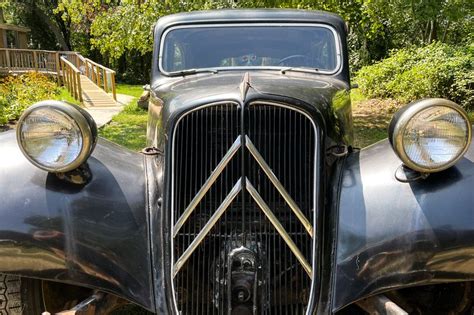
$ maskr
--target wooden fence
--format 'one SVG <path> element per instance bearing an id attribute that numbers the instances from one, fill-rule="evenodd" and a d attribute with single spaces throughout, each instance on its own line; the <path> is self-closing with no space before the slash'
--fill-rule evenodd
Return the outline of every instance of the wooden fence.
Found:
<path id="1" fill-rule="evenodd" d="M 81 74 L 88 77 L 92 82 L 107 93 L 111 92 L 115 101 L 116 97 L 115 71 L 101 65 L 83 56 L 76 52 L 18 49 L 14 49 L 0 48 L 0 73 L 23 73 L 31 71 L 35 71 L 40 72 L 57 77 L 58 84 L 64 83 L 64 85 L 75 99 L 82 102 Z"/>

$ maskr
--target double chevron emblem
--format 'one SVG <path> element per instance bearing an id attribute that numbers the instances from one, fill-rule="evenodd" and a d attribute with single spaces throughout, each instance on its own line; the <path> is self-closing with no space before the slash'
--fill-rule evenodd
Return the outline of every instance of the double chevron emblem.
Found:
<path id="1" fill-rule="evenodd" d="M 246 177 L 240 179 L 236 182 L 231 190 L 196 237 L 174 265 L 173 270 L 173 277 L 177 274 L 192 254 L 225 212 L 238 194 L 244 189 L 250 194 L 260 209 L 268 219 L 301 264 L 310 278 L 312 278 L 312 268 L 281 223 L 250 181 Z M 242 136 L 238 136 L 230 148 L 212 172 L 201 188 L 184 211 L 181 216 L 173 227 L 173 237 L 177 236 L 180 230 L 203 198 L 238 151 L 242 146 Z M 313 228 L 311 223 L 305 216 L 296 203 L 288 193 L 270 167 L 259 152 L 248 136 L 245 136 L 245 146 L 275 187 L 306 230 L 310 237 L 313 237 Z"/>

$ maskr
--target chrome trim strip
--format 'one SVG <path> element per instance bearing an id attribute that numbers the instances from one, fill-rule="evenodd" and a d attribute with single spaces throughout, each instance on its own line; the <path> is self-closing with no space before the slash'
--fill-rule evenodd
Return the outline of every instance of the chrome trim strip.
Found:
<path id="1" fill-rule="evenodd" d="M 269 207 L 262 198 L 247 178 L 246 179 L 246 188 L 249 193 L 272 224 L 291 250 L 303 267 L 310 278 L 313 279 L 312 270 L 311 266 L 306 260 L 301 252 L 293 241 L 280 222 L 276 217 Z"/>
<path id="2" fill-rule="evenodd" d="M 313 238 L 313 228 L 311 224 L 302 212 L 296 203 L 289 194 L 273 172 L 270 166 L 266 162 L 257 149 L 248 136 L 245 136 L 245 144 L 248 149 L 273 184 L 277 189 L 289 206 L 294 213 L 303 225 L 307 231 L 309 235 Z"/>
<path id="3" fill-rule="evenodd" d="M 241 179 L 239 179 L 221 204 L 216 211 L 209 220 L 190 245 L 174 265 L 173 272 L 173 277 L 177 276 L 176 275 L 195 250 L 203 240 L 225 211 L 237 195 L 242 189 Z"/>
<path id="4" fill-rule="evenodd" d="M 206 193 L 211 187 L 221 173 L 241 146 L 241 136 L 239 135 L 236 139 L 232 145 L 229 150 L 218 164 L 209 177 L 185 210 L 176 223 L 173 228 L 173 237 L 176 237 L 180 229 L 192 213 L 195 208 L 199 203 Z"/>
<path id="5" fill-rule="evenodd" d="M 158 62 L 158 69 L 161 74 L 168 76 L 172 76 L 174 72 L 169 72 L 164 70 L 162 65 L 164 45 L 164 42 L 169 32 L 176 29 L 191 28 L 230 27 L 255 26 L 255 27 L 266 26 L 279 27 L 286 26 L 317 27 L 329 29 L 333 33 L 336 51 L 336 68 L 330 71 L 320 70 L 316 74 L 338 75 L 341 72 L 343 67 L 342 50 L 342 44 L 341 39 L 335 28 L 329 25 L 317 23 L 299 23 L 295 22 L 271 23 L 255 23 L 243 22 L 241 23 L 236 23 L 228 24 L 224 23 L 216 24 L 185 25 L 177 26 L 172 26 L 164 31 L 160 40 L 160 47 L 158 60 L 153 62 Z M 227 70 L 239 70 L 243 71 L 248 70 L 283 70 L 289 67 L 267 66 L 262 66 L 258 67 L 254 66 L 255 67 L 226 67 L 204 68 L 197 68 L 200 70 L 207 70 L 209 69 L 226 71 Z M 308 72 L 311 73 L 315 72 Z"/>

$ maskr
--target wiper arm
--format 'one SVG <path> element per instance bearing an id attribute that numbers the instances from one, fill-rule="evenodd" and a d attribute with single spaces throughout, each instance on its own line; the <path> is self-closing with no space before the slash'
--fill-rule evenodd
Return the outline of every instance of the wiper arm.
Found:
<path id="1" fill-rule="evenodd" d="M 215 74 L 219 72 L 215 69 L 185 69 L 187 70 L 183 70 L 172 72 L 169 74 L 172 76 L 182 76 L 189 75 L 206 72 L 214 73 Z"/>
<path id="2" fill-rule="evenodd" d="M 309 73 L 314 72 L 314 73 L 318 73 L 321 71 L 317 68 L 311 68 L 293 67 L 288 67 L 280 70 L 281 75 L 282 74 L 284 74 L 288 71 L 303 72 Z"/>

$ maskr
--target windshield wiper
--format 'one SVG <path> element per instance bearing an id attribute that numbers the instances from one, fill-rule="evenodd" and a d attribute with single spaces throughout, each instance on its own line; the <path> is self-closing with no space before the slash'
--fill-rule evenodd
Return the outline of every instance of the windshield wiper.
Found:
<path id="1" fill-rule="evenodd" d="M 172 76 L 182 76 L 189 75 L 206 72 L 210 72 L 215 74 L 219 72 L 215 69 L 185 69 L 187 70 L 182 70 L 169 73 Z"/>
<path id="2" fill-rule="evenodd" d="M 280 73 L 283 74 L 284 74 L 288 71 L 303 72 L 310 73 L 315 72 L 313 73 L 318 73 L 321 71 L 317 68 L 312 68 L 294 67 L 288 67 L 286 68 L 280 69 Z"/>

